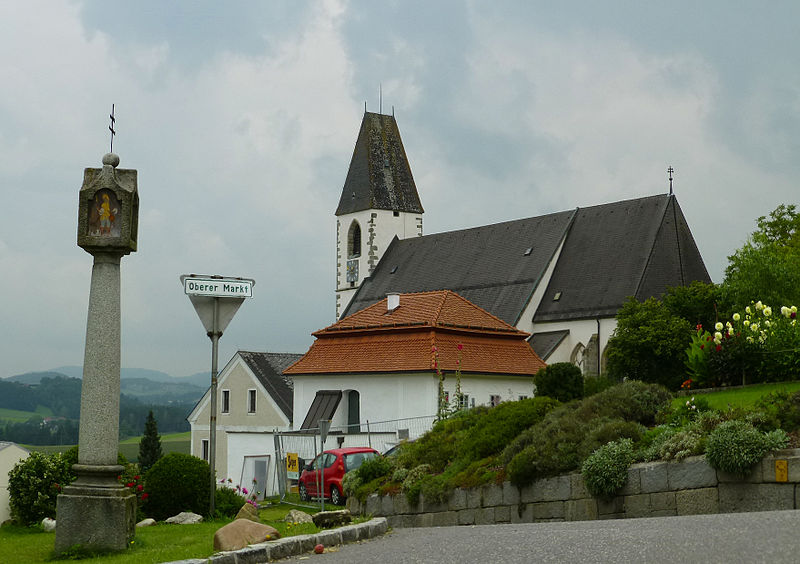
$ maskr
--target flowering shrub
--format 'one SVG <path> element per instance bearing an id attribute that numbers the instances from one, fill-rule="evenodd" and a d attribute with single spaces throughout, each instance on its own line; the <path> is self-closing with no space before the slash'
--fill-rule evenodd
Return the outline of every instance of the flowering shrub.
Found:
<path id="1" fill-rule="evenodd" d="M 797 306 L 782 306 L 776 316 L 771 307 L 758 301 L 746 307 L 743 313 L 736 312 L 726 323 L 716 322 L 713 333 L 698 325 L 687 352 L 686 367 L 699 387 L 707 387 L 790 380 L 797 377 L 800 372 L 800 328 L 797 324 Z"/>
<path id="2" fill-rule="evenodd" d="M 137 498 L 137 520 L 144 518 L 145 513 L 144 508 L 150 494 L 145 491 L 143 478 L 140 473 L 138 464 L 132 463 L 126 464 L 122 475 L 118 476 L 118 481 L 132 492 Z"/>
<path id="3" fill-rule="evenodd" d="M 34 451 L 24 460 L 17 463 L 9 473 L 8 480 L 9 503 L 12 517 L 21 524 L 30 526 L 37 524 L 45 517 L 56 518 L 56 500 L 64 485 L 68 484 L 74 479 L 70 466 L 64 459 L 60 452 L 49 455 Z"/>

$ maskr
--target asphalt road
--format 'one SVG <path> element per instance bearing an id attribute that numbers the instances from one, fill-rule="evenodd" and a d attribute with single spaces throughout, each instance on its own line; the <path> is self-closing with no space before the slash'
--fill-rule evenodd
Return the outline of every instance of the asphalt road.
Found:
<path id="1" fill-rule="evenodd" d="M 741 563 L 800 563 L 800 511 L 784 511 L 618 520 L 403 529 L 392 530 L 385 536 L 359 543 L 342 546 L 320 555 L 308 554 L 287 559 L 281 562 L 302 562 L 307 564 L 364 563 L 390 564 L 433 563 L 563 563 Z"/>

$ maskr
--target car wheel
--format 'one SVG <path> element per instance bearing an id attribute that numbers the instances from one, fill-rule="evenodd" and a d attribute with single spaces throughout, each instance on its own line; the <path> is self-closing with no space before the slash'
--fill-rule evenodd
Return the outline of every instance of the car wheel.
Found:
<path id="1" fill-rule="evenodd" d="M 335 485 L 331 485 L 331 500 L 332 504 L 337 505 L 342 505 L 344 500 L 339 490 Z"/>
<path id="2" fill-rule="evenodd" d="M 301 501 L 308 501 L 309 497 L 305 486 L 303 483 L 300 483 L 298 488 L 299 496 Z"/>

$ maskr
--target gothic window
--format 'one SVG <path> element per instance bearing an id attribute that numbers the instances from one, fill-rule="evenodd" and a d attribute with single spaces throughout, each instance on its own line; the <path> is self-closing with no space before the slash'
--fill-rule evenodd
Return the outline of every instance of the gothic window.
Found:
<path id="1" fill-rule="evenodd" d="M 354 220 L 351 224 L 348 234 L 348 258 L 359 257 L 361 254 L 361 232 L 359 224 Z"/>
<path id="2" fill-rule="evenodd" d="M 584 369 L 584 359 L 585 347 L 582 343 L 578 343 L 573 350 L 571 354 L 570 361 L 573 364 L 581 368 L 582 373 Z"/>

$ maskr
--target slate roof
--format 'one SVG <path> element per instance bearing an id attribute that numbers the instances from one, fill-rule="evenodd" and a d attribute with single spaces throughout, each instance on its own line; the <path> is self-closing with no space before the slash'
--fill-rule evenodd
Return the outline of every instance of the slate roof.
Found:
<path id="1" fill-rule="evenodd" d="M 283 373 L 288 375 L 330 373 L 378 373 L 435 370 L 438 365 L 441 369 L 455 371 L 460 365 L 465 373 L 534 375 L 544 364 L 525 340 L 528 335 L 476 306 L 450 290 L 421 293 L 401 294 L 399 307 L 388 313 L 385 299 L 313 334 L 317 338 L 304 357 Z"/>
<path id="2" fill-rule="evenodd" d="M 247 365 L 289 420 L 293 419 L 293 385 L 291 379 L 283 375 L 284 370 L 303 356 L 302 354 L 286 353 L 275 353 L 244 351 L 237 351 Z"/>
<path id="3" fill-rule="evenodd" d="M 559 345 L 569 334 L 569 329 L 536 333 L 528 339 L 530 345 L 539 357 L 546 361 Z"/>
<path id="4" fill-rule="evenodd" d="M 686 285 L 695 280 L 710 282 L 710 278 L 676 198 L 672 195 L 653 196 L 578 209 L 560 257 L 534 318 L 534 322 L 614 316 L 628 297 L 633 296 L 640 301 L 653 296 L 660 297 L 668 286 Z M 562 292 L 559 301 L 553 299 L 557 292 Z"/>
<path id="5" fill-rule="evenodd" d="M 538 285 L 543 282 L 547 267 L 562 241 L 564 245 L 535 317 L 534 322 L 614 316 L 629 295 L 640 299 L 661 295 L 667 287 L 687 284 L 694 280 L 711 281 L 679 205 L 673 195 L 656 195 L 458 231 L 392 241 L 370 278 L 364 280 L 342 316 L 350 315 L 380 300 L 389 292 L 415 292 L 450 289 L 511 325 L 516 325 Z M 559 301 L 553 301 L 556 292 L 562 292 Z"/>
<path id="6" fill-rule="evenodd" d="M 371 277 L 365 279 L 342 316 L 349 315 L 383 298 L 390 292 L 417 292 L 449 289 L 509 324 L 515 324 L 567 232 L 575 212 L 567 211 L 526 219 L 501 223 L 463 230 L 393 241 L 387 249 Z"/>
<path id="7" fill-rule="evenodd" d="M 378 209 L 417 213 L 424 213 L 406 155 L 395 118 L 387 115 L 365 112 L 336 214 L 337 216 L 369 209 Z"/>

